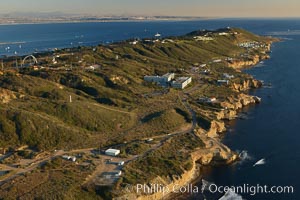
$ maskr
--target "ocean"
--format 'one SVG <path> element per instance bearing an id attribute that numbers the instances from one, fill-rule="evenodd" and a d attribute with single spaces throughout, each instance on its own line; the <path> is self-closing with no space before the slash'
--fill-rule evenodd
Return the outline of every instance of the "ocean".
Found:
<path id="1" fill-rule="evenodd" d="M 250 94 L 256 95 L 262 98 L 262 104 L 247 107 L 241 111 L 247 119 L 238 119 L 227 123 L 228 131 L 223 134 L 223 142 L 233 150 L 243 152 L 244 159 L 240 162 L 232 165 L 212 168 L 206 168 L 203 174 L 205 180 L 218 186 L 249 186 L 266 185 L 270 190 L 272 186 L 278 186 L 282 187 L 287 186 L 293 186 L 294 194 L 272 193 L 251 195 L 251 192 L 231 195 L 233 199 L 282 200 L 300 199 L 300 183 L 298 173 L 300 161 L 300 148 L 298 147 L 300 139 L 299 131 L 300 117 L 300 106 L 299 102 L 300 96 L 300 19 L 215 19 L 211 20 L 170 22 L 172 21 L 128 22 L 83 23 L 49 24 L 7 25 L 0 25 L 0 56 L 15 55 L 21 55 L 50 50 L 57 48 L 65 48 L 86 45 L 106 44 L 131 38 L 139 38 L 152 37 L 157 33 L 167 36 L 181 35 L 197 29 L 213 29 L 227 27 L 240 27 L 258 34 L 284 38 L 281 42 L 275 43 L 272 48 L 271 58 L 246 71 L 256 78 L 265 82 L 267 86 L 263 88 L 251 91 Z M 218 199 L 224 194 L 211 192 L 206 190 L 204 194 L 200 193 L 185 196 L 180 199 Z M 263 159 L 260 165 L 252 166 L 258 161 Z M 196 185 L 201 187 L 201 179 Z"/>

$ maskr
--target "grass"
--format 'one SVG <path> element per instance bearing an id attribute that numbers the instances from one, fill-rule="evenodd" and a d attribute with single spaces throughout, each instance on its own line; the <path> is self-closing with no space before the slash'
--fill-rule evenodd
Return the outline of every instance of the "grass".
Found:
<path id="1" fill-rule="evenodd" d="M 195 111 L 199 126 L 205 129 L 209 129 L 211 120 L 216 119 L 215 109 L 219 109 L 218 105 L 199 104 L 197 100 L 201 97 L 215 97 L 220 100 L 224 100 L 228 97 L 238 95 L 228 86 L 217 86 L 217 79 L 223 79 L 223 72 L 236 76 L 230 83 L 242 83 L 253 78 L 229 67 L 226 62 L 218 63 L 211 63 L 215 59 L 224 59 L 228 57 L 240 59 L 239 55 L 247 52 L 251 55 L 258 52 L 252 51 L 248 52 L 243 48 L 236 46 L 240 42 L 253 41 L 269 43 L 271 39 L 257 36 L 240 29 L 231 29 L 230 32 L 240 32 L 236 35 L 220 36 L 215 32 L 210 33 L 214 40 L 209 42 L 195 41 L 192 36 L 204 33 L 199 31 L 178 37 L 171 37 L 175 42 L 159 43 L 146 43 L 140 42 L 136 45 L 130 45 L 127 41 L 105 46 L 75 48 L 59 50 L 54 53 L 63 55 L 58 60 L 59 64 L 52 64 L 53 53 L 48 53 L 37 55 L 45 68 L 37 70 L 29 69 L 6 69 L 0 76 L 0 88 L 5 90 L 1 90 L 0 101 L 0 147 L 14 149 L 22 145 L 26 145 L 37 150 L 74 149 L 89 147 L 108 147 L 112 145 L 127 142 L 122 148 L 122 157 L 146 153 L 150 148 L 149 144 L 131 141 L 149 138 L 174 132 L 191 125 L 192 119 L 190 112 L 183 106 L 179 96 L 184 96 Z M 53 160 L 37 170 L 14 179 L 14 184 L 9 183 L 0 186 L 0 197 L 11 199 L 21 198 L 52 199 L 110 199 L 113 195 L 111 188 L 101 188 L 91 184 L 83 189 L 80 185 L 93 169 L 83 169 L 71 163 L 60 160 Z M 125 166 L 124 175 L 118 182 L 116 188 L 125 186 L 123 184 L 149 183 L 158 176 L 166 180 L 172 180 L 191 168 L 192 164 L 190 153 L 204 146 L 203 141 L 191 134 L 181 134 L 168 139 L 162 146 Z M 193 76 L 193 84 L 184 91 L 192 90 L 186 94 L 179 90 L 169 89 L 165 90 L 154 84 L 143 82 L 144 75 L 162 75 L 168 72 L 175 72 L 179 76 Z M 207 63 L 206 69 L 211 71 L 210 75 L 191 74 L 190 68 L 196 63 Z M 102 68 L 92 71 L 87 70 L 83 67 L 98 63 Z M 14 58 L 6 58 L 5 63 L 6 68 L 14 65 Z M 19 156 L 30 157 L 27 152 L 22 152 Z"/>

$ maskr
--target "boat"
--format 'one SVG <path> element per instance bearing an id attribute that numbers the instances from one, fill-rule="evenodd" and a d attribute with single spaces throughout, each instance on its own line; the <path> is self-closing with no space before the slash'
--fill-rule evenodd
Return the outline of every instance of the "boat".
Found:
<path id="1" fill-rule="evenodd" d="M 156 37 L 161 37 L 161 34 L 160 33 L 156 33 L 155 36 Z"/>

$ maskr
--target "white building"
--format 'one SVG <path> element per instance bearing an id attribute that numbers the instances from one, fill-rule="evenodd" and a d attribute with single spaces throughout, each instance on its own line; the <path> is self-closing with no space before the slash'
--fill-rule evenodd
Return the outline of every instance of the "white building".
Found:
<path id="1" fill-rule="evenodd" d="M 175 78 L 175 74 L 173 73 L 168 73 L 162 76 L 144 76 L 144 80 L 148 82 L 154 82 L 160 84 L 165 84 L 169 82 L 173 79 Z"/>
<path id="2" fill-rule="evenodd" d="M 171 82 L 171 86 L 174 88 L 184 89 L 186 86 L 192 82 L 192 78 L 190 77 L 180 77 L 175 80 Z"/>
<path id="3" fill-rule="evenodd" d="M 120 154 L 120 150 L 114 149 L 107 149 L 105 152 L 106 155 L 111 156 L 116 156 Z"/>
<path id="4" fill-rule="evenodd" d="M 229 80 L 219 80 L 216 82 L 220 85 L 226 84 L 227 86 L 229 84 Z"/>

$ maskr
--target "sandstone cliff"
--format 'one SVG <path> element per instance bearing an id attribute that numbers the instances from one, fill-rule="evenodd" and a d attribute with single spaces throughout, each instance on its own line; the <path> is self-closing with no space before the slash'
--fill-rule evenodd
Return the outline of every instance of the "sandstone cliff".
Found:
<path id="1" fill-rule="evenodd" d="M 242 81 L 244 82 L 238 83 L 232 83 L 230 87 L 234 90 L 238 92 L 245 91 L 251 89 L 259 88 L 262 87 L 262 82 L 258 80 L 252 79 L 253 78 Z"/>
<path id="2" fill-rule="evenodd" d="M 270 58 L 271 57 L 267 54 L 263 54 L 261 55 L 257 55 L 253 56 L 238 60 L 234 60 L 228 61 L 228 66 L 229 66 L 236 69 L 241 69 L 258 64 L 261 60 L 265 60 Z"/>
<path id="3" fill-rule="evenodd" d="M 233 162 L 238 159 L 238 155 L 233 152 L 226 146 L 215 139 L 208 137 L 203 134 L 203 129 L 199 129 L 195 134 L 197 134 L 204 141 L 206 145 L 204 149 L 199 149 L 191 153 L 192 163 L 192 168 L 189 170 L 184 172 L 181 176 L 176 178 L 172 181 L 166 180 L 162 177 L 156 177 L 152 182 L 147 184 L 158 184 L 170 190 L 168 193 L 159 192 L 147 194 L 137 194 L 133 191 L 137 191 L 135 187 L 131 187 L 129 191 L 125 192 L 128 194 L 113 199 L 118 200 L 155 200 L 164 199 L 171 195 L 172 189 L 179 186 L 183 187 L 188 184 L 198 176 L 200 172 L 199 164 L 202 165 L 218 165 L 229 164 Z"/>

